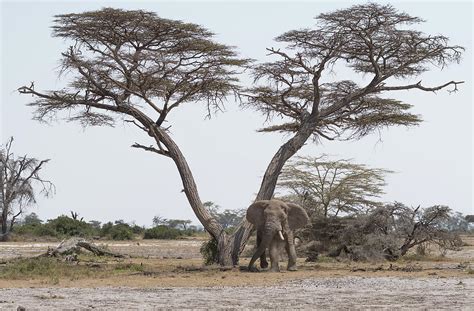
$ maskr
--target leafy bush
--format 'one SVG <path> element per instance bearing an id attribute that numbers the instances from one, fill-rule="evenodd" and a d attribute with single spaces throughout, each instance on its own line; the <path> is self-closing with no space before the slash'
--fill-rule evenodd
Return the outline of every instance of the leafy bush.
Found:
<path id="1" fill-rule="evenodd" d="M 174 228 L 170 228 L 166 226 L 162 225 L 161 225 L 148 229 L 144 230 L 144 239 L 175 239 L 179 237 L 183 236 L 183 231 Z"/>
<path id="2" fill-rule="evenodd" d="M 134 235 L 135 234 L 140 235 L 144 233 L 145 229 L 146 228 L 137 225 L 134 225 L 130 226 L 130 228 Z"/>
<path id="3" fill-rule="evenodd" d="M 133 232 L 129 225 L 125 224 L 117 224 L 119 225 L 114 225 L 109 231 L 109 235 L 111 239 L 116 240 L 129 240 L 133 239 Z"/>
<path id="4" fill-rule="evenodd" d="M 89 224 L 83 221 L 77 220 L 64 215 L 62 215 L 54 219 L 48 220 L 46 226 L 55 231 L 56 235 L 65 236 L 82 236 L 80 237 L 90 236 L 94 235 L 95 231 L 93 227 Z"/>
<path id="5" fill-rule="evenodd" d="M 203 257 L 205 266 L 206 265 L 211 265 L 217 263 L 218 263 L 218 243 L 216 239 L 212 238 L 210 240 L 206 241 L 201 245 L 200 252 Z"/>

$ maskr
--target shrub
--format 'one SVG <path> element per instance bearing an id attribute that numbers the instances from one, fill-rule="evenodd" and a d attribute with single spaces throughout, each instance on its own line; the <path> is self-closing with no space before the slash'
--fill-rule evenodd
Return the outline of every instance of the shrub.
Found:
<path id="1" fill-rule="evenodd" d="M 57 217 L 58 218 L 48 220 L 46 226 L 55 231 L 57 235 L 74 236 L 82 236 L 80 237 L 88 236 L 92 236 L 95 231 L 93 227 L 89 224 L 83 221 L 77 220 L 64 215 Z"/>
<path id="2" fill-rule="evenodd" d="M 183 232 L 177 229 L 168 227 L 163 225 L 161 225 L 148 229 L 144 230 L 144 239 L 175 239 L 182 236 Z"/>
<path id="3" fill-rule="evenodd" d="M 211 265 L 215 263 L 218 263 L 218 243 L 216 239 L 212 238 L 210 240 L 206 241 L 201 245 L 200 252 L 203 257 L 205 266 L 206 265 Z"/>
<path id="4" fill-rule="evenodd" d="M 114 225 L 109 231 L 109 235 L 112 240 L 129 240 L 133 239 L 133 233 L 131 228 L 126 224 L 117 224 L 119 225 Z"/>

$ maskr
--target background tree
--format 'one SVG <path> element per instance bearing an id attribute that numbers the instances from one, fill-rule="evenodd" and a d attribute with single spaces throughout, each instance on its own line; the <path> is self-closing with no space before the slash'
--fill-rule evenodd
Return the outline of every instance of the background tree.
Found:
<path id="1" fill-rule="evenodd" d="M 169 228 L 174 228 L 186 231 L 191 223 L 191 220 L 174 219 L 171 219 L 167 220 L 167 226 L 171 227 Z"/>
<path id="2" fill-rule="evenodd" d="M 36 213 L 33 212 L 24 216 L 21 222 L 22 225 L 39 225 L 43 223 L 43 222 Z"/>
<path id="3" fill-rule="evenodd" d="M 322 217 L 326 218 L 330 216 L 346 215 L 371 210 L 384 204 L 378 200 L 383 193 L 385 183 L 384 176 L 391 171 L 382 169 L 370 168 L 362 164 L 356 164 L 348 160 L 341 160 L 331 161 L 324 155 L 316 158 L 308 157 L 299 157 L 285 166 L 279 179 L 278 186 L 284 193 L 288 193 L 288 199 L 292 199 L 303 206 L 311 217 Z"/>
<path id="4" fill-rule="evenodd" d="M 167 223 L 167 219 L 161 216 L 157 215 L 158 216 L 154 216 L 152 222 L 153 222 L 153 226 L 166 225 Z"/>
<path id="5" fill-rule="evenodd" d="M 68 120 L 76 120 L 85 125 L 112 124 L 116 115 L 123 117 L 153 138 L 153 145 L 134 144 L 133 146 L 171 158 L 176 165 L 182 179 L 184 191 L 195 214 L 206 229 L 218 242 L 220 264 L 236 264 L 253 228 L 245 220 L 233 235 L 227 235 L 222 227 L 202 205 L 191 171 L 183 155 L 163 123 L 170 111 L 185 103 L 204 101 L 209 109 L 219 107 L 220 101 L 233 91 L 237 91 L 235 66 L 247 65 L 247 60 L 237 59 L 231 48 L 213 42 L 208 31 L 197 25 L 163 19 L 150 12 L 105 9 L 98 11 L 56 16 L 53 32 L 54 36 L 72 40 L 74 44 L 63 54 L 63 70 L 75 74 L 68 87 L 61 90 L 45 92 L 36 91 L 33 84 L 19 88 L 20 93 L 32 95 L 37 99 L 30 105 L 36 108 L 36 119 L 47 120 L 59 111 L 68 111 Z M 242 94 L 246 105 L 264 113 L 270 119 L 275 116 L 284 117 L 285 123 L 266 127 L 263 131 L 280 131 L 293 136 L 279 148 L 267 167 L 256 200 L 269 199 L 273 196 L 278 177 L 285 162 L 301 148 L 309 138 L 340 139 L 361 137 L 381 127 L 393 125 L 412 125 L 420 123 L 419 117 L 409 112 L 410 105 L 380 96 L 391 91 L 416 89 L 424 91 L 435 91 L 452 85 L 456 91 L 459 82 L 451 81 L 431 88 L 422 84 L 393 84 L 403 79 L 411 78 L 429 69 L 429 65 L 434 64 L 443 67 L 454 61 L 459 61 L 462 47 L 450 46 L 445 36 L 429 36 L 408 28 L 422 20 L 399 12 L 389 5 L 367 4 L 318 15 L 316 28 L 290 31 L 278 37 L 276 41 L 288 43 L 288 52 L 269 48 L 270 54 L 281 59 L 256 66 L 254 73 L 256 79 L 269 81 L 268 85 L 256 86 Z M 336 63 L 344 65 L 371 79 L 363 86 L 351 81 L 322 82 L 322 74 L 335 68 Z"/>
<path id="6" fill-rule="evenodd" d="M 1 226 L 0 240 L 6 240 L 18 219 L 24 212 L 26 208 L 36 203 L 36 192 L 47 197 L 54 192 L 54 185 L 49 181 L 42 178 L 39 173 L 43 166 L 48 160 L 38 160 L 34 158 L 30 158 L 25 155 L 17 158 L 12 151 L 13 137 L 6 144 L 0 148 L 0 204 Z"/>
<path id="7" fill-rule="evenodd" d="M 220 206 L 211 201 L 208 201 L 203 204 L 222 226 L 224 229 L 228 229 L 237 227 L 242 221 L 246 213 L 246 209 L 232 210 L 228 209 L 222 210 Z"/>

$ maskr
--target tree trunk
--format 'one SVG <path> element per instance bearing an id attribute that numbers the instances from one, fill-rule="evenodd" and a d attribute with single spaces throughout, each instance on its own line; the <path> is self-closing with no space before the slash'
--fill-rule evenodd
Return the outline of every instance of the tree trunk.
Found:
<path id="1" fill-rule="evenodd" d="M 268 200 L 272 198 L 274 193 L 279 176 L 285 163 L 303 147 L 305 143 L 314 131 L 316 124 L 316 120 L 312 120 L 310 119 L 302 125 L 299 131 L 289 140 L 281 146 L 270 162 L 266 170 L 258 193 L 255 201 L 262 200 Z M 254 229 L 252 224 L 251 224 L 245 219 L 244 219 L 232 236 L 229 239 L 229 243 L 232 247 L 231 257 L 233 265 L 238 265 L 239 256 L 243 250 Z"/>
<path id="2" fill-rule="evenodd" d="M 8 209 L 4 207 L 4 210 L 2 214 L 1 225 L 0 241 L 4 242 L 8 240 L 9 236 L 8 223 L 7 214 L 4 212 L 8 210 Z"/>
<path id="3" fill-rule="evenodd" d="M 154 134 L 157 141 L 163 143 L 169 151 L 169 156 L 174 162 L 179 172 L 183 184 L 183 188 L 189 203 L 196 216 L 207 231 L 218 241 L 219 259 L 219 264 L 223 266 L 231 266 L 234 262 L 231 255 L 233 251 L 228 236 L 221 225 L 216 220 L 203 205 L 199 195 L 198 190 L 191 171 L 184 156 L 177 145 L 167 133 L 162 128 L 155 128 L 156 130 Z"/>

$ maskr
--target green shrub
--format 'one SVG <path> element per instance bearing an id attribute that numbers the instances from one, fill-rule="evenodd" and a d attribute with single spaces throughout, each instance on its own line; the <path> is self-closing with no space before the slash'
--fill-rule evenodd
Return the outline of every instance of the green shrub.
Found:
<path id="1" fill-rule="evenodd" d="M 48 220 L 46 226 L 55 231 L 57 235 L 70 236 L 81 236 L 81 237 L 94 235 L 95 231 L 93 227 L 89 224 L 83 221 L 73 219 L 64 215 L 62 215 L 56 218 Z"/>
<path id="2" fill-rule="evenodd" d="M 206 265 L 211 265 L 215 263 L 218 263 L 218 243 L 216 239 L 212 238 L 210 240 L 206 241 L 201 245 L 200 252 L 203 257 L 205 266 Z"/>
<path id="3" fill-rule="evenodd" d="M 133 233 L 131 228 L 126 224 L 121 224 L 117 225 L 114 225 L 109 231 L 109 235 L 112 240 L 129 240 L 133 239 Z"/>
<path id="4" fill-rule="evenodd" d="M 168 227 L 163 225 L 161 225 L 148 229 L 144 230 L 144 239 L 175 239 L 182 236 L 183 232 L 177 229 Z"/>
<path id="5" fill-rule="evenodd" d="M 145 229 L 146 228 L 137 225 L 133 225 L 130 227 L 134 235 L 135 234 L 140 235 L 144 233 Z"/>

